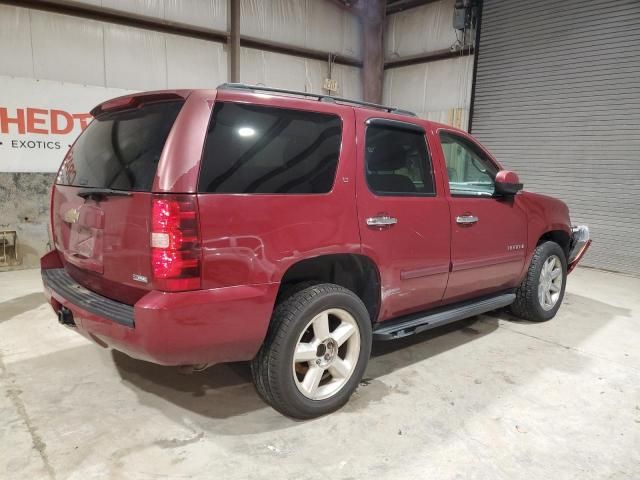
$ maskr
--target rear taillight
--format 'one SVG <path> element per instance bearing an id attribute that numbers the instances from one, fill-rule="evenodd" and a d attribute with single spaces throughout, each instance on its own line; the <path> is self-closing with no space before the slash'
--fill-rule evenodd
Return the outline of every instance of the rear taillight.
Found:
<path id="1" fill-rule="evenodd" d="M 197 214 L 198 209 L 195 195 L 154 195 L 152 202 L 151 234 L 150 238 L 152 270 L 155 288 L 160 290 L 173 291 L 192 290 L 200 288 L 201 260 L 199 230 Z"/>
<path id="2" fill-rule="evenodd" d="M 50 201 L 49 224 L 49 239 L 51 243 L 50 249 L 54 251 L 57 247 L 55 233 L 55 219 L 54 210 L 55 182 L 51 188 Z"/>

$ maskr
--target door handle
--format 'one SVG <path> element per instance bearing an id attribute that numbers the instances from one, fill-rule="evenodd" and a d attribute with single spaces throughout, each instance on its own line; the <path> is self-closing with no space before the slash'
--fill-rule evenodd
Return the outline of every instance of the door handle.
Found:
<path id="1" fill-rule="evenodd" d="M 478 217 L 473 215 L 464 215 L 460 216 L 456 216 L 456 223 L 463 225 L 470 225 L 474 224 L 478 222 Z"/>
<path id="2" fill-rule="evenodd" d="M 392 226 L 398 223 L 397 218 L 391 217 L 387 215 L 380 215 L 378 216 L 370 217 L 366 219 L 366 224 L 369 226 L 377 227 Z"/>

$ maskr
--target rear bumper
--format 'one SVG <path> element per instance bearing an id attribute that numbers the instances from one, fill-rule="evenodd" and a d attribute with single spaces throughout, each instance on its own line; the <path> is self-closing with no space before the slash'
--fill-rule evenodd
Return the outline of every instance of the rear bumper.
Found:
<path id="1" fill-rule="evenodd" d="M 572 228 L 572 234 L 569 255 L 567 265 L 567 272 L 570 273 L 578 264 L 590 246 L 591 242 L 589 230 L 587 226 L 581 225 L 583 226 L 577 226 Z"/>
<path id="2" fill-rule="evenodd" d="M 278 288 L 278 284 L 269 284 L 172 293 L 151 291 L 132 306 L 113 301 L 88 290 L 74 282 L 62 268 L 42 271 L 45 295 L 60 318 L 70 318 L 66 309 L 73 314 L 73 329 L 102 346 L 117 349 L 135 358 L 165 365 L 183 365 L 206 364 L 248 360 L 254 357 L 261 345 L 265 336 Z M 130 318 L 126 318 L 126 311 L 130 311 Z"/>
<path id="3" fill-rule="evenodd" d="M 56 294 L 56 297 L 66 299 L 71 303 L 87 312 L 120 324 L 127 327 L 134 327 L 134 307 L 102 296 L 83 287 L 73 280 L 65 270 L 64 268 L 52 268 L 41 271 L 44 286 Z"/>

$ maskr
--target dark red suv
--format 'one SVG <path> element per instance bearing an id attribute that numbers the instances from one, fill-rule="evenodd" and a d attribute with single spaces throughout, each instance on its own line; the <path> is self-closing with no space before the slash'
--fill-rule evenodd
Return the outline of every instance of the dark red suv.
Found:
<path id="1" fill-rule="evenodd" d="M 52 192 L 51 219 L 54 248 L 41 261 L 45 291 L 60 321 L 103 347 L 115 348 L 133 357 L 165 365 L 206 366 L 216 363 L 251 360 L 257 390 L 268 403 L 287 415 L 305 419 L 329 412 L 345 404 L 363 376 L 373 340 L 391 340 L 508 305 L 514 314 L 536 322 L 551 319 L 560 307 L 568 274 L 590 245 L 587 227 L 571 227 L 567 206 L 554 198 L 524 192 L 516 174 L 504 170 L 486 149 L 463 131 L 424 120 L 392 108 L 325 96 L 227 83 L 216 90 L 183 90 L 142 93 L 105 102 L 91 111 L 95 118 L 65 156 Z"/>

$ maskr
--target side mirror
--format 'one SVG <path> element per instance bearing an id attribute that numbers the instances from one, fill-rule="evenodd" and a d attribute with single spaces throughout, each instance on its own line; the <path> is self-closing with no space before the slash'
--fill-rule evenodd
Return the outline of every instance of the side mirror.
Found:
<path id="1" fill-rule="evenodd" d="M 497 173 L 495 180 L 495 193 L 501 195 L 514 195 L 523 189 L 523 185 L 520 181 L 518 175 L 514 172 L 506 170 L 502 170 Z"/>

